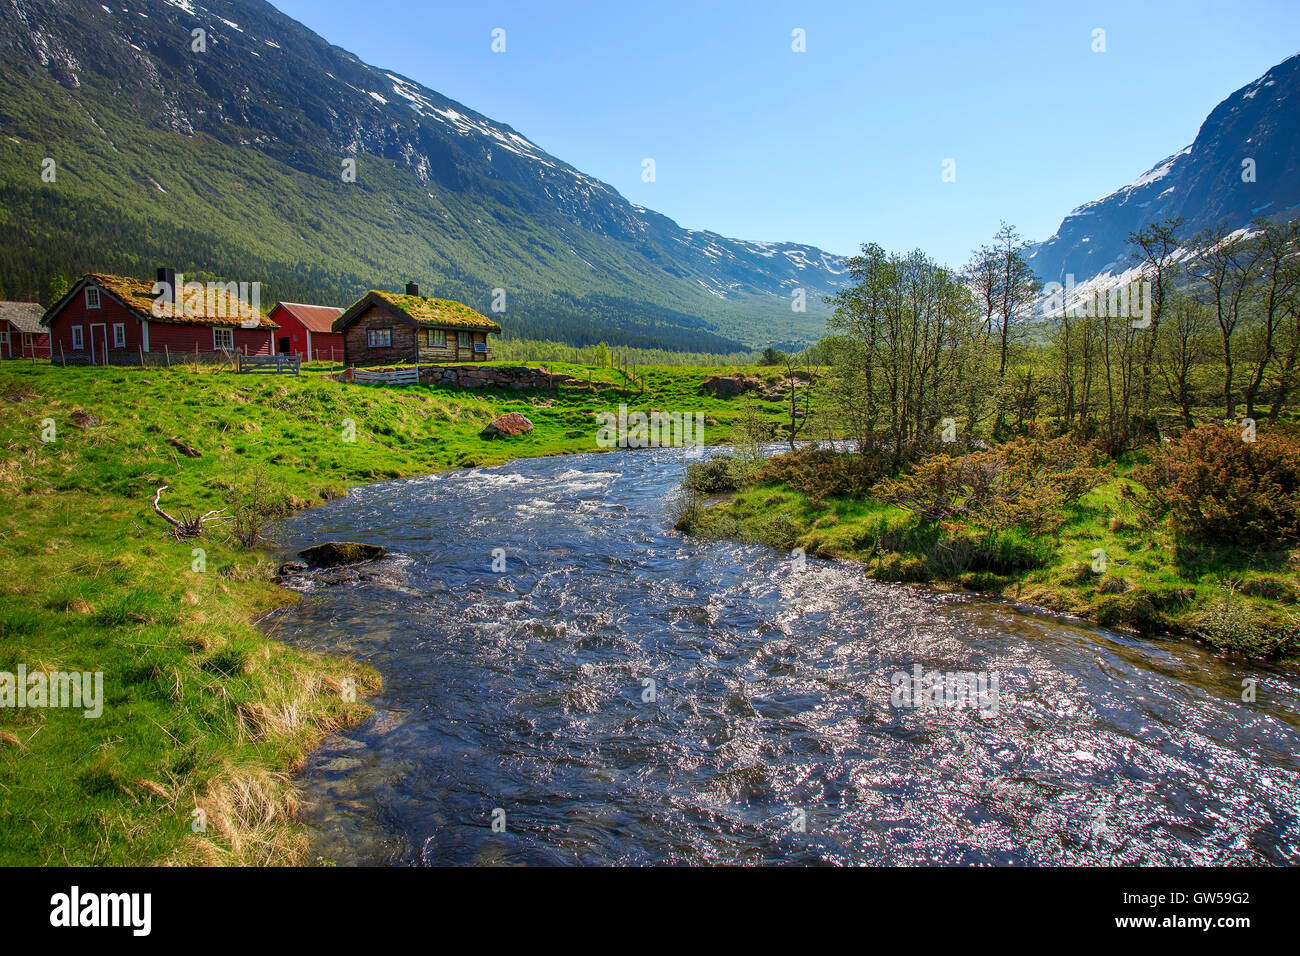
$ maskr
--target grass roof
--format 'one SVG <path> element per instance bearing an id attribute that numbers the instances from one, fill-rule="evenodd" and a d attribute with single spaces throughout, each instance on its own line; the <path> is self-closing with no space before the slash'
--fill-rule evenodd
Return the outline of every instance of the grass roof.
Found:
<path id="1" fill-rule="evenodd" d="M 237 295 L 231 295 L 225 288 L 215 288 L 219 284 L 205 285 L 204 296 L 193 293 L 186 297 L 181 308 L 175 308 L 171 302 L 165 303 L 162 316 L 153 313 L 155 299 L 153 282 L 134 278 L 103 274 L 91 274 L 86 276 L 111 293 L 146 320 L 178 324 L 191 324 L 205 326 L 244 326 L 244 322 L 254 318 L 249 306 L 242 304 Z M 257 327 L 271 329 L 279 326 L 259 312 L 256 316 L 260 322 Z"/>
<path id="2" fill-rule="evenodd" d="M 473 330 L 502 333 L 501 326 L 495 321 L 459 302 L 452 300 L 392 293 L 373 289 L 372 294 L 407 316 L 422 327 Z"/>

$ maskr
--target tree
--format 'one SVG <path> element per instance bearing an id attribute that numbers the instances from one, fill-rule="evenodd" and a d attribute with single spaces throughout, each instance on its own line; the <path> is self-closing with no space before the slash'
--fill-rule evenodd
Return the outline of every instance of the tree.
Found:
<path id="1" fill-rule="evenodd" d="M 1151 373 L 1166 298 L 1177 274 L 1177 256 L 1182 243 L 1177 235 L 1183 224 L 1182 218 L 1172 218 L 1158 224 L 1149 224 L 1143 229 L 1129 234 L 1128 242 L 1133 248 L 1131 255 L 1141 265 L 1143 278 L 1150 282 L 1151 321 L 1142 345 L 1141 388 L 1141 406 L 1144 414 L 1149 413 Z"/>
<path id="2" fill-rule="evenodd" d="M 1218 326 L 1223 372 L 1222 400 L 1226 419 L 1235 419 L 1237 401 L 1234 393 L 1236 332 L 1242 320 L 1248 290 L 1255 278 L 1261 253 L 1257 243 L 1250 241 L 1243 233 L 1229 232 L 1223 227 L 1203 232 L 1196 240 L 1193 261 L 1193 273 L 1210 305 Z"/>
<path id="3" fill-rule="evenodd" d="M 978 310 L 966 281 L 917 250 L 905 255 L 887 253 L 876 244 L 863 245 L 861 255 L 851 258 L 849 267 L 856 284 L 830 298 L 836 306 L 828 325 L 848 339 L 848 347 L 835 359 L 833 393 L 843 419 L 852 422 L 862 453 L 883 449 L 897 466 L 914 457 L 922 446 L 934 440 L 941 419 L 955 417 L 965 398 L 960 387 L 963 367 L 969 362 L 981 333 Z"/>
<path id="4" fill-rule="evenodd" d="M 48 299 L 45 305 L 49 306 L 52 305 L 65 295 L 69 288 L 68 280 L 61 274 L 54 274 L 49 281 L 47 292 Z"/>
<path id="5" fill-rule="evenodd" d="M 807 427 L 811 416 L 815 377 L 804 353 L 803 361 L 781 352 L 785 369 L 789 403 L 788 440 L 790 451 L 795 452 L 797 436 Z M 801 385 L 800 381 L 801 377 L 806 379 L 802 386 L 802 408 L 800 404 Z"/>
<path id="6" fill-rule="evenodd" d="M 1008 365 L 1013 345 L 1022 337 L 1040 286 L 1025 257 L 1028 244 L 1011 225 L 1002 221 L 992 243 L 977 250 L 963 272 L 971 294 L 977 303 L 982 316 L 984 334 L 996 342 L 998 358 L 996 378 L 998 401 L 994 431 L 999 437 L 1003 434 L 1008 406 L 1015 400 L 1006 387 Z"/>
<path id="7" fill-rule="evenodd" d="M 1268 370 L 1279 359 L 1278 348 L 1285 321 L 1300 305 L 1297 300 L 1300 289 L 1300 225 L 1295 220 L 1282 224 L 1266 221 L 1258 224 L 1253 240 L 1258 250 L 1258 277 L 1251 295 L 1251 321 L 1245 345 L 1250 363 L 1246 384 L 1243 389 L 1246 417 L 1254 418 L 1258 399 Z"/>

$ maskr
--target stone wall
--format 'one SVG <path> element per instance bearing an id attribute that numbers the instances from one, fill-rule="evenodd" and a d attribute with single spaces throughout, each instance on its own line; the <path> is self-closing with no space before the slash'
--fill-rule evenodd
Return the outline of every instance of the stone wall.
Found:
<path id="1" fill-rule="evenodd" d="M 561 373 L 552 374 L 544 367 L 474 365 L 420 365 L 419 370 L 421 383 L 435 385 L 441 384 L 460 388 L 505 387 L 518 389 L 543 388 L 575 382 L 575 377 Z"/>

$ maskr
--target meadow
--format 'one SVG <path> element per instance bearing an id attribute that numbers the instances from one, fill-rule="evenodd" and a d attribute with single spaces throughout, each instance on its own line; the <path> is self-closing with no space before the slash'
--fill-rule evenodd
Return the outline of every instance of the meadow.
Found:
<path id="1" fill-rule="evenodd" d="M 583 381 L 551 392 L 466 391 L 427 386 L 389 387 L 342 384 L 319 365 L 294 376 L 238 375 L 220 368 L 79 368 L 8 362 L 0 376 L 0 670 L 104 672 L 104 715 L 89 720 L 76 710 L 0 708 L 0 864 L 293 864 L 307 862 L 305 831 L 295 818 L 294 771 L 322 736 L 367 718 L 366 694 L 379 686 L 379 675 L 362 663 L 299 651 L 258 628 L 261 616 L 297 596 L 274 583 L 276 519 L 328 500 L 360 483 L 503 462 L 516 457 L 596 451 L 597 414 L 625 403 L 635 410 L 704 411 L 708 442 L 724 441 L 749 403 L 699 394 L 704 378 L 735 369 L 646 367 L 634 388 L 614 369 L 554 365 Z M 222 512 L 199 539 L 178 540 L 153 510 L 153 496 L 162 485 L 161 506 L 172 515 Z M 492 418 L 513 410 L 526 414 L 536 428 L 517 438 L 486 440 L 479 433 Z M 780 405 L 757 403 L 776 422 Z"/>

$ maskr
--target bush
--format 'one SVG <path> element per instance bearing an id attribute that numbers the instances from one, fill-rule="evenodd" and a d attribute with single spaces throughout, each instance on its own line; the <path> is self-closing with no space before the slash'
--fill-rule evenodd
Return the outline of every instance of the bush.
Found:
<path id="1" fill-rule="evenodd" d="M 290 510 L 283 491 L 272 484 L 263 469 L 256 469 L 244 477 L 233 490 L 231 511 L 234 535 L 245 548 L 252 548 L 265 538 L 270 527 L 287 515 Z"/>
<path id="2" fill-rule="evenodd" d="M 1201 424 L 1178 439 L 1164 443 L 1149 464 L 1138 469 L 1132 477 L 1149 492 L 1145 507 L 1154 519 L 1170 516 L 1175 533 L 1205 542 L 1246 546 L 1300 540 L 1300 439 L 1279 431 L 1259 432 L 1254 442 L 1243 441 L 1239 428 Z"/>
<path id="3" fill-rule="evenodd" d="M 667 510 L 675 530 L 684 533 L 689 533 L 695 529 L 704 510 L 699 494 L 691 489 L 684 486 L 667 502 Z"/>
<path id="4" fill-rule="evenodd" d="M 1043 566 L 1052 558 L 1052 547 L 1024 538 L 1012 529 L 994 532 L 975 532 L 965 531 L 939 538 L 925 551 L 929 565 L 938 576 L 952 578 L 969 573 L 983 573 L 995 575 L 1006 575 Z"/>
<path id="5" fill-rule="evenodd" d="M 719 454 L 699 462 L 688 464 L 682 488 L 698 495 L 714 495 L 737 491 L 748 479 L 748 470 L 743 462 L 734 457 Z"/>
<path id="6" fill-rule="evenodd" d="M 1216 649 L 1229 651 L 1251 657 L 1264 658 L 1275 656 L 1295 646 L 1300 633 L 1300 620 L 1294 615 L 1286 622 L 1276 622 L 1256 610 L 1238 595 L 1236 588 L 1225 584 L 1218 596 L 1194 619 L 1193 632 Z"/>
<path id="7" fill-rule="evenodd" d="M 759 542 L 779 551 L 791 551 L 795 546 L 801 531 L 797 522 L 786 512 L 775 511 L 771 513 L 759 522 L 755 532 Z"/>
<path id="8" fill-rule="evenodd" d="M 774 456 L 765 462 L 755 476 L 755 481 L 781 483 L 814 499 L 833 498 L 860 498 L 865 496 L 872 486 L 884 473 L 884 459 L 877 455 L 839 452 L 828 449 L 814 448 Z"/>
<path id="9" fill-rule="evenodd" d="M 998 531 L 1018 526 L 1035 535 L 1056 531 L 1065 521 L 1064 509 L 1103 481 L 1106 473 L 1096 466 L 1097 451 L 1065 437 L 1052 440 L 1019 438 L 992 448 L 955 456 L 938 454 L 924 460 L 899 477 L 880 481 L 871 492 L 878 499 L 915 512 L 926 521 L 945 523 L 958 518 L 986 531 Z"/>

